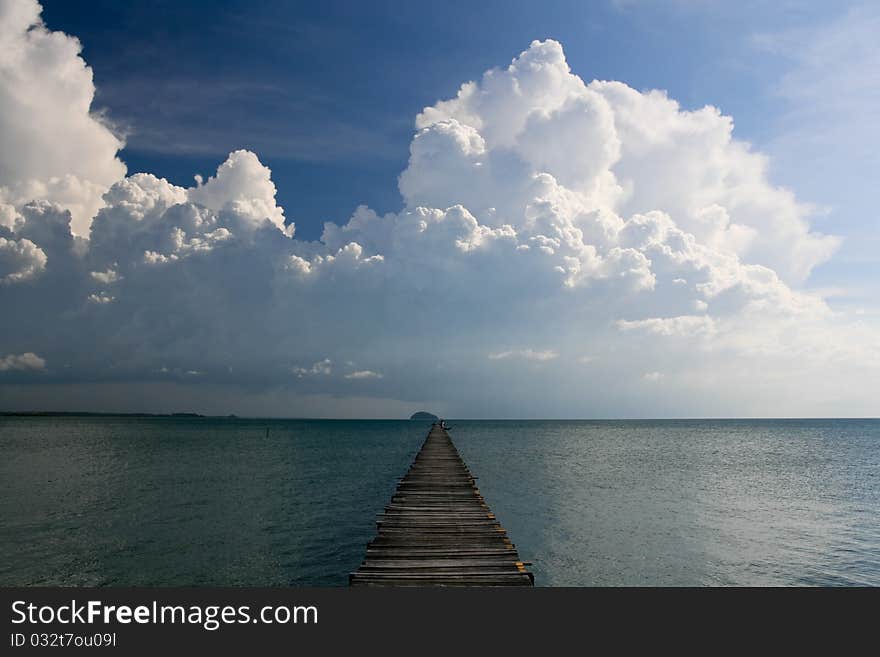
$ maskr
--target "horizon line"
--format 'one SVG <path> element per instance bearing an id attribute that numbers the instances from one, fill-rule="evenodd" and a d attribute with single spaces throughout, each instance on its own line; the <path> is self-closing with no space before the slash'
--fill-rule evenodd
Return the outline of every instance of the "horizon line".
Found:
<path id="1" fill-rule="evenodd" d="M 411 422 L 428 421 L 404 417 L 340 417 L 318 416 L 260 416 L 240 415 L 235 413 L 223 414 L 208 414 L 189 411 L 163 412 L 115 411 L 0 411 L 0 417 L 124 417 L 198 419 L 275 420 L 348 421 L 402 421 Z M 452 421 L 556 421 L 562 422 L 615 421 L 734 421 L 769 420 L 880 420 L 880 416 L 771 416 L 669 416 L 573 417 L 448 417 L 440 418 Z"/>

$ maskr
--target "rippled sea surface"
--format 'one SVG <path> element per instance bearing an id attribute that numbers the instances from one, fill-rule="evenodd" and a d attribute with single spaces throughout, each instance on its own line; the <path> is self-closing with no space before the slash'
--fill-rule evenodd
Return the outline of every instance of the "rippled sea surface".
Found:
<path id="1" fill-rule="evenodd" d="M 347 421 L 180 418 L 0 417 L 0 585 L 345 585 L 374 532 L 376 519 L 423 441 L 428 424 L 408 421 Z M 880 585 L 880 420 L 737 420 L 733 421 L 452 421 L 452 437 L 474 474 L 481 491 L 526 560 L 532 561 L 537 585 Z"/>

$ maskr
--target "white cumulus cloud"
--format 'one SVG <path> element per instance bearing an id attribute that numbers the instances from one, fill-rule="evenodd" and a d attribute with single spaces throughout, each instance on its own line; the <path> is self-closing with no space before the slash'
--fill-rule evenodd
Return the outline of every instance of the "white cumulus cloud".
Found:
<path id="1" fill-rule="evenodd" d="M 23 238 L 19 240 L 11 239 L 0 236 L 0 284 L 10 284 L 26 280 L 34 277 L 45 268 L 47 260 L 46 254 L 33 241 Z"/>
<path id="2" fill-rule="evenodd" d="M 126 177 L 114 154 L 120 143 L 89 109 L 94 89 L 74 38 L 47 32 L 33 3 L 0 3 L 0 43 L 62 53 L 80 102 L 52 104 L 95 142 L 80 152 L 82 162 L 58 166 L 103 192 L 89 208 L 46 190 L 34 199 L 18 194 L 23 180 L 60 175 L 53 168 L 0 169 L 0 308 L 15 310 L 0 334 L 2 353 L 37 353 L 66 367 L 58 386 L 112 381 L 116 393 L 145 381 L 176 386 L 174 396 L 214 387 L 219 398 L 285 399 L 273 413 L 292 408 L 279 390 L 344 409 L 353 380 L 369 380 L 374 402 L 401 409 L 401 401 L 438 400 L 455 414 L 491 416 L 702 414 L 713 408 L 724 414 L 839 414 L 877 409 L 871 391 L 880 383 L 880 355 L 870 321 L 833 313 L 821 297 L 802 286 L 811 269 L 831 256 L 838 240 L 811 230 L 807 206 L 768 179 L 766 158 L 733 136 L 731 119 L 710 106 L 689 111 L 661 91 L 637 91 L 620 82 L 587 82 L 570 70 L 559 42 L 534 42 L 511 63 L 463 85 L 455 97 L 426 108 L 418 115 L 407 168 L 400 174 L 401 209 L 384 215 L 360 206 L 347 221 L 326 223 L 320 241 L 298 240 L 276 197 L 270 171 L 252 151 L 234 151 L 208 180 L 183 188 L 146 172 Z M 55 84 L 51 68 L 22 82 L 9 73 L 0 79 L 0 127 L 38 160 L 62 164 L 51 143 L 23 139 L 33 118 L 7 102 L 21 83 L 25 96 Z M 494 361 L 540 362 L 522 376 Z M 66 125 L 52 113 L 37 120 Z M 348 363 L 345 370 L 334 375 L 333 363 Z M 856 391 L 841 399 L 840 386 Z M 82 135 L 69 126 L 74 144 Z"/>
<path id="3" fill-rule="evenodd" d="M 45 368 L 45 360 L 32 352 L 28 352 L 21 354 L 10 354 L 0 358 L 0 371 L 21 370 L 19 371 L 34 370 L 41 370 Z"/>
<path id="4" fill-rule="evenodd" d="M 40 17 L 41 8 L 36 0 L 0 0 L 0 203 L 20 204 L 37 199 L 46 199 L 60 204 L 70 210 L 73 219 L 71 227 L 76 234 L 87 235 L 91 219 L 102 204 L 102 194 L 115 182 L 125 176 L 126 166 L 115 156 L 124 143 L 92 105 L 95 92 L 92 72 L 80 55 L 81 43 L 74 37 L 47 29 Z"/>
<path id="5" fill-rule="evenodd" d="M 368 370 L 358 370 L 345 375 L 345 379 L 379 379 L 384 378 L 382 374 L 374 371 Z"/>

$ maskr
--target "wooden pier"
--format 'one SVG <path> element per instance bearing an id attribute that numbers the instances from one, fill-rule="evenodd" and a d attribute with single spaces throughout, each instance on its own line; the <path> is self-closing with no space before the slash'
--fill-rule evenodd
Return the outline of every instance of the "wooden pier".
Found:
<path id="1" fill-rule="evenodd" d="M 471 474 L 442 425 L 436 422 L 432 427 L 421 449 L 377 523 L 378 533 L 367 547 L 365 559 L 356 572 L 349 574 L 349 584 L 354 586 L 534 586 L 534 577 L 526 568 L 504 530 L 484 501 Z"/>

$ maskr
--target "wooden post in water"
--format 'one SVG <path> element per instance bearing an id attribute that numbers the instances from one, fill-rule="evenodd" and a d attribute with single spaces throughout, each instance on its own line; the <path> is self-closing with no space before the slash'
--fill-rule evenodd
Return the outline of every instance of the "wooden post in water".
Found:
<path id="1" fill-rule="evenodd" d="M 421 449 L 377 523 L 378 535 L 368 544 L 363 564 L 349 576 L 350 586 L 534 586 L 534 576 L 526 568 L 504 530 L 481 496 L 472 476 L 440 422 L 433 425 Z"/>

